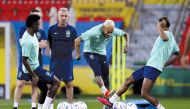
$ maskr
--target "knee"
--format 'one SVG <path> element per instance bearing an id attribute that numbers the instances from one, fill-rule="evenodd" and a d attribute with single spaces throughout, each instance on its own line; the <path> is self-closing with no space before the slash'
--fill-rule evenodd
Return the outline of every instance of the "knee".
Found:
<path id="1" fill-rule="evenodd" d="M 127 78 L 124 84 L 128 87 L 129 86 L 133 83 L 131 79 L 129 78 Z"/>
<path id="2" fill-rule="evenodd" d="M 25 81 L 18 81 L 17 86 L 17 88 L 23 88 L 25 85 Z"/>
<path id="3" fill-rule="evenodd" d="M 58 79 L 55 83 L 55 85 L 58 89 L 60 87 L 61 83 Z"/>
<path id="4" fill-rule="evenodd" d="M 73 87 L 72 83 L 68 83 L 64 85 L 66 86 L 64 87 L 68 88 L 72 88 Z"/>
<path id="5" fill-rule="evenodd" d="M 141 97 L 146 98 L 146 97 L 148 94 L 145 90 L 141 90 Z"/>

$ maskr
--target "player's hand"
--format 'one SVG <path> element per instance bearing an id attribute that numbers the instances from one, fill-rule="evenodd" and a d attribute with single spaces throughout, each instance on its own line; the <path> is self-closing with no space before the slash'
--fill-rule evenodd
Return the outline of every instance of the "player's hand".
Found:
<path id="1" fill-rule="evenodd" d="M 34 74 L 32 77 L 32 84 L 33 86 L 37 86 L 37 82 L 39 81 L 39 77 L 38 76 Z"/>
<path id="2" fill-rule="evenodd" d="M 181 59 L 181 64 L 184 69 L 187 69 L 188 67 L 188 56 L 182 56 Z"/>
<path id="3" fill-rule="evenodd" d="M 125 45 L 124 48 L 124 53 L 127 53 L 128 51 L 128 45 Z"/>
<path id="4" fill-rule="evenodd" d="M 80 55 L 76 55 L 75 59 L 78 60 L 80 60 L 81 56 Z"/>

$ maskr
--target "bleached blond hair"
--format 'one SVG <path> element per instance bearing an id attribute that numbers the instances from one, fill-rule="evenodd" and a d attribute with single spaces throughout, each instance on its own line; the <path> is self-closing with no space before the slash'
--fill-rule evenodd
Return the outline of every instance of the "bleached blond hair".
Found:
<path id="1" fill-rule="evenodd" d="M 115 24 L 113 20 L 105 20 L 105 22 L 103 24 L 104 26 L 108 27 L 112 26 L 111 27 L 115 28 Z"/>

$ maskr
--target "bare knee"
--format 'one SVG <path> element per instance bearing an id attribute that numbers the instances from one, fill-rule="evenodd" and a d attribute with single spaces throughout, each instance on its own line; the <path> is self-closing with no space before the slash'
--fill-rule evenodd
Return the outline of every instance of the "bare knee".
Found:
<path id="1" fill-rule="evenodd" d="M 72 82 L 68 82 L 70 83 L 66 83 L 65 86 L 67 88 L 72 88 L 73 87 Z"/>
<path id="2" fill-rule="evenodd" d="M 134 83 L 134 79 L 132 77 L 128 77 L 130 78 L 127 78 L 124 84 L 124 85 L 128 87 L 132 84 Z"/>
<path id="3" fill-rule="evenodd" d="M 146 98 L 147 96 L 148 95 L 149 95 L 147 91 L 143 90 L 141 90 L 141 97 Z"/>
<path id="4" fill-rule="evenodd" d="M 19 80 L 17 84 L 17 88 L 23 88 L 25 85 L 25 81 Z"/>

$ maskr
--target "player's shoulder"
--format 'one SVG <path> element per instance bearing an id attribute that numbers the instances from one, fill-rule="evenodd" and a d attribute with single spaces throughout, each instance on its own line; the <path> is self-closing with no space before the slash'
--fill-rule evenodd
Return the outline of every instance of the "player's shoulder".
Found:
<path id="1" fill-rule="evenodd" d="M 53 31 L 57 29 L 58 28 L 58 24 L 57 23 L 49 27 L 49 31 Z"/>
<path id="2" fill-rule="evenodd" d="M 70 30 L 76 30 L 75 27 L 72 26 L 68 24 L 66 28 Z"/>
<path id="3" fill-rule="evenodd" d="M 20 29 L 20 31 L 24 31 L 23 32 L 27 30 L 27 27 L 26 26 L 22 26 Z"/>
<path id="4" fill-rule="evenodd" d="M 44 33 L 46 32 L 42 29 L 38 29 L 38 32 L 43 33 Z"/>

